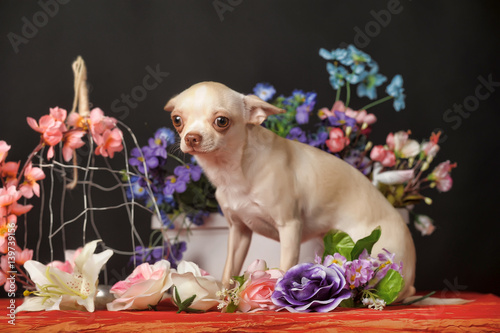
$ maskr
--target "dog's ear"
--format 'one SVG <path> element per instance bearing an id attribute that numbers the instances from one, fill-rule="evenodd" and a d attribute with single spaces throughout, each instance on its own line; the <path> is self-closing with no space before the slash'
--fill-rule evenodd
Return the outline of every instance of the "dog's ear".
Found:
<path id="1" fill-rule="evenodd" d="M 175 108 L 177 96 L 172 97 L 167 103 L 164 108 L 165 111 L 171 112 Z"/>
<path id="2" fill-rule="evenodd" d="M 281 109 L 270 104 L 264 101 L 258 97 L 254 95 L 246 95 L 243 99 L 245 110 L 247 111 L 248 117 L 247 122 L 251 124 L 258 125 L 265 121 L 268 116 L 272 115 L 286 112 L 285 110 Z"/>

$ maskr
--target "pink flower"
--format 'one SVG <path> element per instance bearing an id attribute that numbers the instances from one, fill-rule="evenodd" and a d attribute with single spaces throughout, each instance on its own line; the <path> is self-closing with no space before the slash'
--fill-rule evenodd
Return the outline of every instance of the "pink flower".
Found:
<path id="1" fill-rule="evenodd" d="M 435 182 L 437 189 L 441 192 L 445 192 L 449 191 L 452 187 L 453 181 L 450 175 L 451 170 L 458 165 L 455 163 L 451 164 L 449 160 L 439 164 L 432 172 L 427 178 L 427 179 Z"/>
<path id="2" fill-rule="evenodd" d="M 68 115 L 67 124 L 69 127 L 78 128 L 85 130 L 87 129 L 87 119 L 86 117 L 82 117 L 79 113 L 75 112 L 71 112 L 69 116 Z"/>
<path id="3" fill-rule="evenodd" d="M 430 140 L 431 141 L 422 143 L 421 148 L 421 150 L 428 159 L 428 160 L 432 161 L 432 160 L 436 155 L 438 152 L 440 148 L 438 144 L 439 138 L 441 134 L 441 132 L 436 133 L 438 134 L 432 133 L 430 139 Z"/>
<path id="4" fill-rule="evenodd" d="M 73 265 L 71 262 L 67 261 L 63 262 L 56 260 L 46 265 L 49 267 L 52 267 L 60 270 L 61 271 L 71 274 L 73 273 L 74 262 Z"/>
<path id="5" fill-rule="evenodd" d="M 85 144 L 81 139 L 86 133 L 85 131 L 81 130 L 73 130 L 66 133 L 65 132 L 64 139 L 64 144 L 62 150 L 63 157 L 66 162 L 68 162 L 72 159 L 73 155 L 73 152 L 77 149 L 81 147 Z"/>
<path id="6" fill-rule="evenodd" d="M 111 292 L 115 295 L 116 299 L 112 302 L 107 304 L 107 309 L 111 311 L 130 310 L 134 309 L 139 310 L 147 309 L 149 305 L 155 305 L 162 300 L 165 293 L 172 285 L 170 262 L 165 260 L 161 260 L 152 265 L 145 263 L 138 266 L 124 281 L 120 281 L 111 288 Z"/>
<path id="7" fill-rule="evenodd" d="M 432 219 L 425 215 L 416 215 L 415 218 L 415 223 L 414 221 L 415 228 L 421 232 L 422 236 L 430 235 L 434 232 L 435 228 L 434 224 Z"/>
<path id="8" fill-rule="evenodd" d="M 17 192 L 16 186 L 12 185 L 13 186 L 8 186 L 7 189 L 3 188 L 0 188 L 0 207 L 5 207 L 17 202 L 22 196 L 22 195 L 18 190 Z"/>
<path id="9" fill-rule="evenodd" d="M 386 142 L 389 149 L 394 151 L 396 155 L 402 158 L 407 158 L 416 156 L 420 151 L 420 146 L 417 141 L 409 139 L 410 130 L 406 132 L 404 131 L 399 131 L 394 134 L 390 132 L 386 139 Z"/>
<path id="10" fill-rule="evenodd" d="M 7 275 L 1 270 L 0 271 L 0 286 L 4 285 L 6 283 L 7 279 Z"/>
<path id="11" fill-rule="evenodd" d="M 378 145 L 373 147 L 370 154 L 370 158 L 374 161 L 380 162 L 383 166 L 387 167 L 391 167 L 395 165 L 396 161 L 395 154 L 391 151 L 387 149 L 385 149 L 382 145 Z"/>
<path id="12" fill-rule="evenodd" d="M 271 297 L 274 291 L 275 286 L 278 280 L 283 277 L 283 272 L 276 269 L 271 270 L 267 269 L 266 261 L 261 260 L 255 260 L 249 267 L 245 274 L 248 278 L 241 288 L 240 297 L 240 301 L 238 305 L 238 310 L 244 312 L 264 310 L 276 310 L 277 306 L 272 302 Z"/>
<path id="13" fill-rule="evenodd" d="M 318 114 L 319 118 L 323 120 L 324 119 L 331 116 L 335 116 L 334 110 L 335 111 L 345 112 L 346 110 L 344 103 L 341 101 L 336 101 L 330 110 L 327 108 L 323 108 L 318 111 Z"/>
<path id="14" fill-rule="evenodd" d="M 82 252 L 83 248 L 81 247 L 75 250 L 66 250 L 65 253 L 65 262 L 58 261 L 58 260 L 50 262 L 47 266 L 50 267 L 56 268 L 67 273 L 72 274 L 74 271 L 75 265 L 75 261 Z"/>
<path id="15" fill-rule="evenodd" d="M 40 185 L 36 182 L 45 178 L 45 175 L 41 169 L 37 167 L 32 167 L 31 161 L 27 166 L 24 173 L 24 183 L 20 186 L 19 190 L 25 198 L 31 198 L 34 194 L 39 197 L 40 195 Z"/>
<path id="16" fill-rule="evenodd" d="M 4 140 L 0 141 L 0 164 L 4 162 L 8 154 L 9 149 L 10 151 L 11 146 L 6 143 L 7 142 L 3 141 Z"/>
<path id="17" fill-rule="evenodd" d="M 21 248 L 16 245 L 15 250 L 15 260 L 16 264 L 20 265 L 24 265 L 25 262 L 32 259 L 33 255 L 33 250 L 27 249 L 21 250 Z"/>
<path id="18" fill-rule="evenodd" d="M 344 136 L 344 132 L 339 128 L 332 128 L 330 131 L 329 138 L 325 143 L 331 152 L 334 153 L 342 151 L 350 142 L 348 138 Z"/>
<path id="19" fill-rule="evenodd" d="M 33 207 L 33 205 L 22 205 L 18 203 L 13 203 L 10 207 L 10 212 L 15 215 L 18 216 L 24 215 L 25 214 L 30 211 Z"/>
<path id="20" fill-rule="evenodd" d="M 110 130 L 106 129 L 102 136 L 97 134 L 94 138 L 97 145 L 98 145 L 95 150 L 96 155 L 101 155 L 107 157 L 113 158 L 115 152 L 119 152 L 123 149 L 122 142 L 122 133 L 120 129 L 116 128 Z"/>
<path id="21" fill-rule="evenodd" d="M 38 123 L 32 117 L 27 117 L 27 121 L 30 127 L 36 131 L 42 134 L 42 138 L 44 143 L 50 147 L 47 153 L 47 158 L 50 159 L 54 156 L 54 146 L 58 144 L 63 138 L 63 134 L 66 130 L 66 125 L 65 127 L 64 121 L 66 118 L 67 111 L 63 109 L 57 107 L 50 109 L 50 115 L 45 115 L 40 118 Z"/>
<path id="22" fill-rule="evenodd" d="M 8 183 L 11 185 L 17 185 L 17 175 L 20 163 L 21 162 L 7 162 L 0 166 L 0 171 L 1 175 L 6 181 Z"/>
<path id="23" fill-rule="evenodd" d="M 13 282 L 12 279 L 6 279 L 5 283 L 4 288 L 7 293 L 14 292 L 17 290 L 17 287 L 14 280 Z M 13 270 L 10 267 L 7 256 L 2 256 L 0 260 L 0 267 L 3 272 L 8 272 Z"/>
<path id="24" fill-rule="evenodd" d="M 348 108 L 345 112 L 347 116 L 356 119 L 356 123 L 362 125 L 360 124 L 364 124 L 371 125 L 375 123 L 377 119 L 375 115 L 374 114 L 370 114 L 365 110 L 357 111 L 353 111 L 353 110 Z"/>
<path id="25" fill-rule="evenodd" d="M 8 242 L 5 240 L 9 237 L 8 236 L 16 232 L 17 227 L 16 222 L 17 224 L 17 217 L 14 215 L 10 215 L 6 217 L 0 217 L 0 253 L 7 253 L 8 248 L 7 247 Z"/>
<path id="26" fill-rule="evenodd" d="M 107 130 L 111 130 L 116 127 L 117 120 L 114 118 L 105 116 L 103 111 L 99 108 L 95 108 L 90 112 L 90 116 L 88 122 L 90 125 L 90 130 L 93 137 L 101 135 Z"/>

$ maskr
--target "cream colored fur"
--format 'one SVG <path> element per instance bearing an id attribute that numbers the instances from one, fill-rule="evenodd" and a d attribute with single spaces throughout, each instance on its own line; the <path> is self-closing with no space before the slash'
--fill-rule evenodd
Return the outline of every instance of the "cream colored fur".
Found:
<path id="1" fill-rule="evenodd" d="M 211 82 L 202 82 L 191 87 L 169 101 L 164 109 L 171 112 L 172 119 L 181 120 L 182 124 L 178 128 L 181 150 L 194 156 L 210 180 L 216 187 L 216 196 L 230 227 L 228 245 L 228 254 L 222 280 L 227 286 L 232 276 L 239 275 L 251 241 L 252 231 L 279 241 L 281 245 L 280 269 L 287 270 L 298 262 L 301 242 L 324 234 L 332 229 L 342 230 L 350 235 L 355 241 L 370 234 L 377 226 L 381 226 L 382 236 L 371 252 L 377 254 L 384 248 L 395 253 L 397 262 L 402 261 L 405 287 L 398 299 L 402 299 L 413 294 L 416 255 L 412 237 L 401 216 L 365 176 L 342 160 L 313 147 L 280 137 L 259 125 L 270 115 L 285 112 L 251 95 L 245 96 L 219 83 Z M 221 116 L 229 120 L 229 126 L 223 129 L 217 126 Z"/>

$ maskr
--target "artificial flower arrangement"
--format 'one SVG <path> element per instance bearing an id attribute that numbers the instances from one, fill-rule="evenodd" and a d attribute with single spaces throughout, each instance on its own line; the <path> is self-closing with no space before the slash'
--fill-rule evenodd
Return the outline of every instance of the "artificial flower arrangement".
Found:
<path id="1" fill-rule="evenodd" d="M 160 128 L 155 133 L 153 137 L 148 139 L 148 145 L 134 148 L 130 152 L 129 164 L 136 170 L 136 175 L 129 177 L 124 173 L 123 181 L 130 185 L 127 192 L 129 200 L 133 198 L 143 202 L 152 213 L 161 217 L 162 227 L 166 229 L 177 227 L 181 229 L 189 230 L 192 225 L 202 225 L 206 216 L 210 213 L 219 211 L 218 205 L 215 199 L 215 190 L 194 160 L 187 164 L 169 151 L 171 147 L 175 149 L 175 133 L 169 128 Z M 139 262 L 145 262 L 154 263 L 163 258 L 167 258 L 174 268 L 182 258 L 182 254 L 186 249 L 186 243 L 179 240 L 178 235 L 162 245 L 158 245 L 163 238 L 161 234 L 155 239 L 151 237 L 150 245 L 144 248 L 140 246 L 136 247 L 135 259 Z M 175 226 L 174 221 L 181 221 L 180 225 Z"/>
<path id="2" fill-rule="evenodd" d="M 427 216 L 413 213 L 413 206 L 419 202 L 432 203 L 432 199 L 421 193 L 428 188 L 436 188 L 441 192 L 449 191 L 453 183 L 450 173 L 457 163 L 442 162 L 429 173 L 429 168 L 440 148 L 438 144 L 440 133 L 432 133 L 429 139 L 420 143 L 410 138 L 411 130 L 388 133 L 385 144 L 375 145 L 368 138 L 377 119 L 375 115 L 366 111 L 392 99 L 394 110 L 399 111 L 406 107 L 402 75 L 396 75 L 386 87 L 386 96 L 359 108 L 359 112 L 350 108 L 352 91 L 355 86 L 358 97 L 373 100 L 377 98 L 377 88 L 387 81 L 386 77 L 379 72 L 378 64 L 367 54 L 350 45 L 346 48 L 340 48 L 330 51 L 323 49 L 319 51 L 320 56 L 329 61 L 326 67 L 330 77 L 330 83 L 336 92 L 336 100 L 331 108 L 322 108 L 317 112 L 318 122 L 309 122 L 316 103 L 316 93 L 295 90 L 290 97 L 280 96 L 272 100 L 276 90 L 269 84 L 259 83 L 254 89 L 254 93 L 262 99 L 286 110 L 286 113 L 269 117 L 263 125 L 280 136 L 305 143 L 337 156 L 353 166 L 368 177 L 394 207 L 408 209 L 413 215 L 415 228 L 425 235 L 430 235 L 435 229 L 432 219 Z M 340 99 L 345 88 L 345 103 Z"/>
<path id="3" fill-rule="evenodd" d="M 29 293 L 35 293 L 40 295 L 47 291 L 43 287 L 46 283 L 39 282 L 41 275 L 45 276 L 44 282 L 51 281 L 52 285 L 56 280 L 63 283 L 60 279 L 50 278 L 54 274 L 58 277 L 63 276 L 64 284 L 88 284 L 94 286 L 101 266 L 99 266 L 91 283 L 83 281 L 79 278 L 89 278 L 81 274 L 82 266 L 88 266 L 87 260 L 80 259 L 80 271 L 73 273 L 74 265 L 67 264 L 62 271 L 71 275 L 65 276 L 56 268 L 44 271 L 38 262 L 32 261 L 33 251 L 27 248 L 22 249 L 18 246 L 16 235 L 18 217 L 29 212 L 34 206 L 19 204 L 20 198 L 30 199 L 34 196 L 40 196 L 40 186 L 38 182 L 44 179 L 45 175 L 42 169 L 33 166 L 33 159 L 47 147 L 46 159 L 50 160 L 54 158 L 55 152 L 55 147 L 60 146 L 62 156 L 65 162 L 70 162 L 74 157 L 76 149 L 81 148 L 85 143 L 81 138 L 87 135 L 95 146 L 94 154 L 112 158 L 115 153 L 122 150 L 122 131 L 116 127 L 117 120 L 111 117 L 107 117 L 101 109 L 95 108 L 87 114 L 82 115 L 76 112 L 67 113 L 65 109 L 56 107 L 50 109 L 50 113 L 41 117 L 38 121 L 30 117 L 27 118 L 28 125 L 34 130 L 40 134 L 40 141 L 21 168 L 21 162 L 5 161 L 11 146 L 4 141 L 0 141 L 0 254 L 2 254 L 0 261 L 0 281 L 9 296 L 14 296 L 17 289 L 17 283 L 21 284 Z M 62 300 L 45 303 L 56 307 Z M 46 267 L 58 266 L 58 262 L 53 262 Z M 31 277 L 24 272 L 23 265 Z M 53 269 L 59 271 L 53 274 Z M 109 257 L 111 252 L 106 252 Z"/>

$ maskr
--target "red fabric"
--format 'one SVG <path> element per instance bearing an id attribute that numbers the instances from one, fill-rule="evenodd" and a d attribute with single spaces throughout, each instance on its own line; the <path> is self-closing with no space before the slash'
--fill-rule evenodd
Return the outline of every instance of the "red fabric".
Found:
<path id="1" fill-rule="evenodd" d="M 440 332 L 500 332 L 500 298 L 491 294 L 461 293 L 458 297 L 475 300 L 474 302 L 464 305 L 428 306 L 390 306 L 382 311 L 366 309 L 337 309 L 330 313 L 324 314 L 317 313 L 303 314 L 285 312 L 261 312 L 246 314 L 223 314 L 215 311 L 202 314 L 177 314 L 172 307 L 160 306 L 158 311 L 128 311 L 120 312 L 98 311 L 93 313 L 74 311 L 21 312 L 15 315 L 15 325 L 8 324 L 8 308 L 10 299 L 0 299 L 0 332 L 105 332 L 225 332 L 229 331 L 248 332 L 281 332 L 285 331 L 304 332 L 384 332 L 403 331 L 407 332 L 424 330 Z M 17 298 L 16 305 L 20 305 L 23 301 Z"/>

